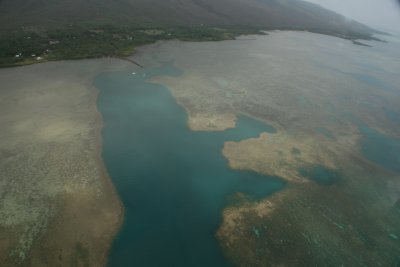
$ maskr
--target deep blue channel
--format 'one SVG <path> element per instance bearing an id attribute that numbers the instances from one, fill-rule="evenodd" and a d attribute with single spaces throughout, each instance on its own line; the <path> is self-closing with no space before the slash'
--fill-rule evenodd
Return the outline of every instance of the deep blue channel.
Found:
<path id="1" fill-rule="evenodd" d="M 145 80 L 153 75 L 180 75 L 180 71 L 167 63 L 163 68 L 145 69 L 135 74 L 127 72 L 104 73 L 95 78 L 95 85 L 99 90 L 98 107 L 104 119 L 103 138 L 103 159 L 125 207 L 124 223 L 111 248 L 108 265 L 112 267 L 126 266 L 152 267 L 169 266 L 173 267 L 186 266 L 229 266 L 214 236 L 221 222 L 222 209 L 228 204 L 228 198 L 237 192 L 241 192 L 256 200 L 282 189 L 286 185 L 280 178 L 264 176 L 251 172 L 236 171 L 229 168 L 227 161 L 222 154 L 224 141 L 237 141 L 257 136 L 262 132 L 275 132 L 275 128 L 256 120 L 244 116 L 239 119 L 236 128 L 220 132 L 194 132 L 187 128 L 187 114 L 176 102 L 166 87 L 150 83 Z"/>

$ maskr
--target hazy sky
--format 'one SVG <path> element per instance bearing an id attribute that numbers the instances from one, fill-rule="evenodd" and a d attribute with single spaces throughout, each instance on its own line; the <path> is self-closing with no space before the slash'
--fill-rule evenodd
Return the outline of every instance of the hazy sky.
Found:
<path id="1" fill-rule="evenodd" d="M 345 16 L 374 27 L 395 32 L 400 33 L 400 0 L 307 0 L 307 1 L 319 4 L 327 8 L 335 11 Z"/>

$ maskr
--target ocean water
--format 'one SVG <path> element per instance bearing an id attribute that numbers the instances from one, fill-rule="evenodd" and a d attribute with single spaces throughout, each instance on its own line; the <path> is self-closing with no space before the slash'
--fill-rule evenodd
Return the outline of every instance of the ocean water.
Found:
<path id="1" fill-rule="evenodd" d="M 325 186 L 329 186 L 334 184 L 340 181 L 341 177 L 341 176 L 338 172 L 331 170 L 330 170 L 325 167 L 321 165 L 317 165 L 307 168 L 302 168 L 298 171 L 302 176 L 315 182 L 320 185 Z"/>
<path id="2" fill-rule="evenodd" d="M 361 144 L 362 144 L 362 152 L 365 157 L 369 160 L 381 166 L 387 170 L 396 173 L 400 174 L 400 139 L 388 136 L 382 133 L 363 124 L 358 128 L 363 136 Z"/>
<path id="3" fill-rule="evenodd" d="M 269 177 L 250 172 L 235 171 L 229 168 L 227 161 L 222 154 L 224 141 L 237 141 L 257 136 L 263 132 L 276 132 L 273 127 L 250 118 L 244 117 L 239 118 L 236 128 L 220 132 L 193 132 L 187 128 L 187 114 L 174 100 L 166 87 L 145 81 L 153 75 L 180 75 L 180 71 L 167 63 L 163 67 L 143 70 L 134 74 L 127 72 L 104 73 L 95 79 L 95 86 L 99 88 L 98 107 L 103 117 L 104 125 L 103 134 L 103 159 L 125 207 L 125 217 L 123 226 L 113 244 L 110 254 L 108 266 L 114 267 L 121 266 L 175 266 L 230 266 L 223 255 L 214 235 L 221 221 L 222 210 L 228 203 L 229 197 L 236 193 L 241 192 L 254 199 L 262 198 L 284 188 L 285 183 L 277 177 Z"/>
<path id="4" fill-rule="evenodd" d="M 100 91 L 98 106 L 105 124 L 103 132 L 103 159 L 125 207 L 124 225 L 114 242 L 110 253 L 109 266 L 229 266 L 215 238 L 215 232 L 220 224 L 223 208 L 229 204 L 235 192 L 242 192 L 254 199 L 263 198 L 284 188 L 286 184 L 279 178 L 231 170 L 221 152 L 224 141 L 237 141 L 257 136 L 262 132 L 275 133 L 275 128 L 248 117 L 239 118 L 236 128 L 221 132 L 192 132 L 187 128 L 187 114 L 175 101 L 166 87 L 146 82 L 148 77 L 162 75 L 176 76 L 177 85 L 187 84 L 202 85 L 190 87 L 187 98 L 206 109 L 215 109 L 214 103 L 233 106 L 237 112 L 262 117 L 268 115 L 283 129 L 296 134 L 313 128 L 316 137 L 333 142 L 349 134 L 347 125 L 358 127 L 361 138 L 358 143 L 365 158 L 381 167 L 382 175 L 387 175 L 387 171 L 399 174 L 400 158 L 400 143 L 395 131 L 389 132 L 398 125 L 399 104 L 398 68 L 398 48 L 388 51 L 392 44 L 376 43 L 373 48 L 357 47 L 346 40 L 313 34 L 282 32 L 260 37 L 256 40 L 243 40 L 222 42 L 192 43 L 173 41 L 147 46 L 134 57 L 145 66 L 165 62 L 163 67 L 131 72 L 104 73 L 96 78 L 95 85 Z M 319 183 L 321 190 L 331 191 L 337 187 L 346 186 L 346 179 L 352 179 L 339 164 L 340 173 L 317 164 L 299 171 L 313 183 Z M 356 193 L 374 196 L 389 194 L 398 208 L 400 188 L 395 180 L 390 186 L 390 192 L 371 184 L 363 183 L 352 189 Z M 337 262 L 351 263 L 354 259 L 345 259 L 347 245 L 354 246 L 346 241 L 337 245 L 338 252 L 330 251 L 332 243 L 321 246 L 321 251 L 327 251 L 327 256 L 315 250 L 315 255 Z M 380 240 L 377 244 L 384 246 L 388 255 L 397 255 L 398 247 L 374 236 L 381 224 L 372 220 L 364 220 L 371 232 L 365 231 L 365 239 Z M 346 213 L 346 206 L 330 204 L 329 208 L 338 214 L 344 213 L 349 223 L 358 224 L 358 218 L 351 213 Z M 223 96 L 215 101 L 200 101 L 193 89 L 204 90 L 204 97 Z M 389 126 L 386 130 L 383 125 L 364 124 L 381 119 Z M 392 241 L 391 233 L 398 237 L 397 223 L 393 223 L 393 230 L 386 235 Z M 314 235 L 332 240 L 325 231 Z M 291 153 L 302 156 L 301 150 L 293 148 Z M 168 60 L 172 60 L 184 71 L 185 75 Z M 300 221 L 299 225 L 307 225 L 307 221 Z M 380 221 L 382 216 L 373 214 L 376 218 Z M 321 221 L 321 230 L 325 225 L 326 221 Z M 393 262 L 393 257 L 386 262 Z"/>

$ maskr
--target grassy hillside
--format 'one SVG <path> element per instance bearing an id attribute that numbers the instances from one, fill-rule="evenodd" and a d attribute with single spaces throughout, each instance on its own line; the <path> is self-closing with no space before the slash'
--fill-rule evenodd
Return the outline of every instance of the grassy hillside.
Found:
<path id="1" fill-rule="evenodd" d="M 173 26 L 226 25 L 245 25 L 269 27 L 273 28 L 294 26 L 302 28 L 327 28 L 341 32 L 354 30 L 368 32 L 368 28 L 360 24 L 346 21 L 342 16 L 313 4 L 298 0 L 0 0 L 0 17 L 1 29 L 8 30 L 23 26 L 33 26 L 46 28 L 74 23 L 107 24 L 107 23 L 136 25 L 137 26 Z"/>
<path id="2" fill-rule="evenodd" d="M 305 30 L 351 39 L 370 39 L 373 30 L 359 23 L 347 20 L 342 16 L 313 4 L 298 0 L 0 0 L 0 66 L 6 66 L 33 63 L 38 61 L 106 56 L 123 56 L 132 52 L 135 46 L 161 39 L 178 38 L 188 40 L 217 40 L 230 39 L 239 34 L 256 33 L 262 30 L 282 29 Z M 153 30 L 153 34 L 145 30 Z"/>

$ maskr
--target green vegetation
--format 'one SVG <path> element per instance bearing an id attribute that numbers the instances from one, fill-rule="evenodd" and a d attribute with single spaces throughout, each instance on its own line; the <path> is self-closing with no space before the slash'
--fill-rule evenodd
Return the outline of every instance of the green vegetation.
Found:
<path id="1" fill-rule="evenodd" d="M 46 61 L 56 60 L 93 58 L 113 56 L 114 57 L 126 57 L 133 53 L 135 47 L 146 44 L 152 43 L 158 40 L 178 39 L 188 41 L 216 41 L 232 39 L 241 34 L 263 34 L 262 30 L 251 27 L 226 27 L 222 28 L 210 27 L 184 27 L 162 28 L 145 28 L 123 27 L 110 25 L 96 26 L 71 26 L 67 27 L 52 29 L 43 32 L 37 31 L 19 31 L 0 35 L 0 67 L 6 67 L 30 64 Z"/>
<path id="2" fill-rule="evenodd" d="M 185 41 L 213 41 L 230 40 L 240 35 L 251 34 L 265 34 L 261 27 L 230 26 L 218 27 L 205 26 L 189 27 L 178 26 L 172 27 L 161 27 L 149 28 L 129 26 L 109 25 L 72 25 L 42 30 L 35 28 L 24 29 L 11 32 L 3 32 L 0 36 L 0 67 L 10 67 L 31 64 L 48 61 L 61 60 L 81 59 L 105 57 L 126 57 L 132 54 L 135 47 L 161 40 L 177 39 Z M 308 29 L 311 32 L 325 34 L 355 41 L 356 39 L 373 40 L 380 40 L 368 34 L 364 34 L 353 32 L 349 32 L 342 35 L 317 29 Z M 284 27 L 280 30 L 298 30 L 303 31 L 307 29 L 298 27 Z"/>
<path id="3" fill-rule="evenodd" d="M 202 41 L 231 39 L 240 34 L 260 33 L 260 29 L 267 30 L 287 30 L 308 31 L 353 40 L 355 44 L 362 44 L 357 39 L 370 40 L 376 31 L 357 22 L 345 20 L 343 16 L 322 8 L 317 5 L 297 0 L 278 1 L 274 0 L 218 0 L 184 0 L 180 1 L 170 0 L 120 0 L 116 1 L 102 0 L 91 1 L 83 0 L 54 0 L 50 1 L 46 0 L 0 0 L 0 67 L 15 66 L 53 60 L 90 58 L 108 56 L 122 57 L 131 54 L 136 46 L 150 43 L 158 40 L 175 38 L 183 40 Z"/>

